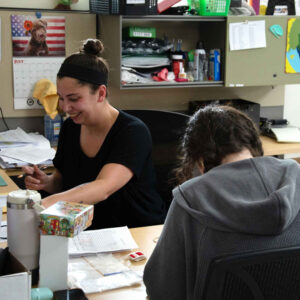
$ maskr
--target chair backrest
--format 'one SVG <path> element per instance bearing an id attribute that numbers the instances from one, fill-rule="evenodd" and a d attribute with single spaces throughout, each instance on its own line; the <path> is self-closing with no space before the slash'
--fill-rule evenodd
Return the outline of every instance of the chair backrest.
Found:
<path id="1" fill-rule="evenodd" d="M 207 300 L 287 300 L 296 300 L 300 299 L 300 247 L 292 247 L 286 248 L 259 251 L 243 254 L 226 256 L 213 260 L 209 267 L 206 280 L 204 292 L 202 299 Z"/>
<path id="2" fill-rule="evenodd" d="M 158 191 L 160 195 L 166 202 L 168 207 L 172 199 L 172 191 L 173 187 L 170 181 L 172 171 L 176 165 L 178 158 L 178 147 L 180 143 L 180 138 L 182 135 L 190 116 L 180 113 L 167 111 L 151 110 L 123 110 L 126 112 L 140 119 L 146 124 L 150 131 L 153 143 L 153 150 L 152 155 L 154 167 L 156 175 Z"/>

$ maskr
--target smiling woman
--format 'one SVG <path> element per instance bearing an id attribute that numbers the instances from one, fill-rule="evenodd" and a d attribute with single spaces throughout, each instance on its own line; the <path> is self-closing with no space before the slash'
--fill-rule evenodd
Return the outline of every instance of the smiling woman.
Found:
<path id="1" fill-rule="evenodd" d="M 159 224 L 163 223 L 165 216 L 165 207 L 155 188 L 155 179 L 151 156 L 152 146 L 151 136 L 147 127 L 141 120 L 113 107 L 106 98 L 107 92 L 108 66 L 101 56 L 104 47 L 100 40 L 87 40 L 80 51 L 66 58 L 57 74 L 57 88 L 60 108 L 70 116 L 64 123 L 60 133 L 57 151 L 54 161 L 55 173 L 48 176 L 36 167 L 25 167 L 24 171 L 30 175 L 25 178 L 26 187 L 30 189 L 47 191 L 53 195 L 43 199 L 43 204 L 46 208 L 58 201 L 66 201 L 77 202 L 95 205 L 95 212 L 92 229 L 127 225 L 131 227 Z"/>

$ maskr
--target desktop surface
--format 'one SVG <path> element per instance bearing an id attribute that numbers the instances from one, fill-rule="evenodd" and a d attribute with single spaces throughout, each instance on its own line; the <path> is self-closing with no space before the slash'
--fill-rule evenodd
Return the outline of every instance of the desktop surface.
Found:
<path id="1" fill-rule="evenodd" d="M 87 298 L 90 300 L 134 300 L 142 300 L 147 299 L 146 289 L 143 283 L 136 286 L 121 288 L 109 291 L 99 293 L 87 294 Z M 134 239 L 139 247 L 138 250 L 142 252 L 149 258 L 151 254 L 162 231 L 163 225 L 153 225 L 155 226 L 150 226 L 135 228 L 131 228 L 130 231 Z M 143 272 L 147 260 L 137 262 L 133 262 L 128 259 L 128 254 L 132 251 L 123 251 L 125 252 L 114 253 L 113 255 L 120 260 L 124 264 L 133 270 L 139 272 Z M 0 245 L 1 248 L 5 248 L 8 244 L 6 242 L 2 242 Z M 4 214 L 4 219 L 6 219 L 6 214 Z"/>

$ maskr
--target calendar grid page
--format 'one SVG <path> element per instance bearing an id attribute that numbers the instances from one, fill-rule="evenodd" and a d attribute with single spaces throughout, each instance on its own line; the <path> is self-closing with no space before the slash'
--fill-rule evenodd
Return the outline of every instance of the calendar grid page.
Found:
<path id="1" fill-rule="evenodd" d="M 56 76 L 61 65 L 65 57 L 13 57 L 14 97 L 14 109 L 41 109 L 43 108 L 37 99 L 33 98 L 32 96 L 35 84 L 38 80 L 43 79 L 47 79 L 51 80 L 55 85 L 56 81 Z"/>

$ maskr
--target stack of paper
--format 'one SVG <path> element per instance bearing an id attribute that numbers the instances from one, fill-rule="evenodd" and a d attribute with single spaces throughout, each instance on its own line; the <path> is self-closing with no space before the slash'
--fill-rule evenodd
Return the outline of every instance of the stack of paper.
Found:
<path id="1" fill-rule="evenodd" d="M 300 142 L 300 129 L 296 127 L 289 126 L 279 127 L 273 127 L 272 125 L 271 130 L 275 137 L 278 143 L 279 142 Z"/>
<path id="2" fill-rule="evenodd" d="M 0 132 L 0 166 L 5 169 L 10 168 L 20 167 L 24 165 L 33 164 L 52 165 L 52 160 L 55 155 L 55 150 L 51 148 L 50 143 L 45 137 L 39 134 L 33 133 L 28 134 L 19 127 L 14 130 L 9 130 L 4 132 Z"/>
<path id="3" fill-rule="evenodd" d="M 97 230 L 84 231 L 69 241 L 69 256 L 76 257 L 81 256 L 85 256 L 93 254 L 107 252 L 126 251 L 131 249 L 138 248 L 138 247 L 131 234 L 127 226 L 123 227 L 110 228 Z"/>

